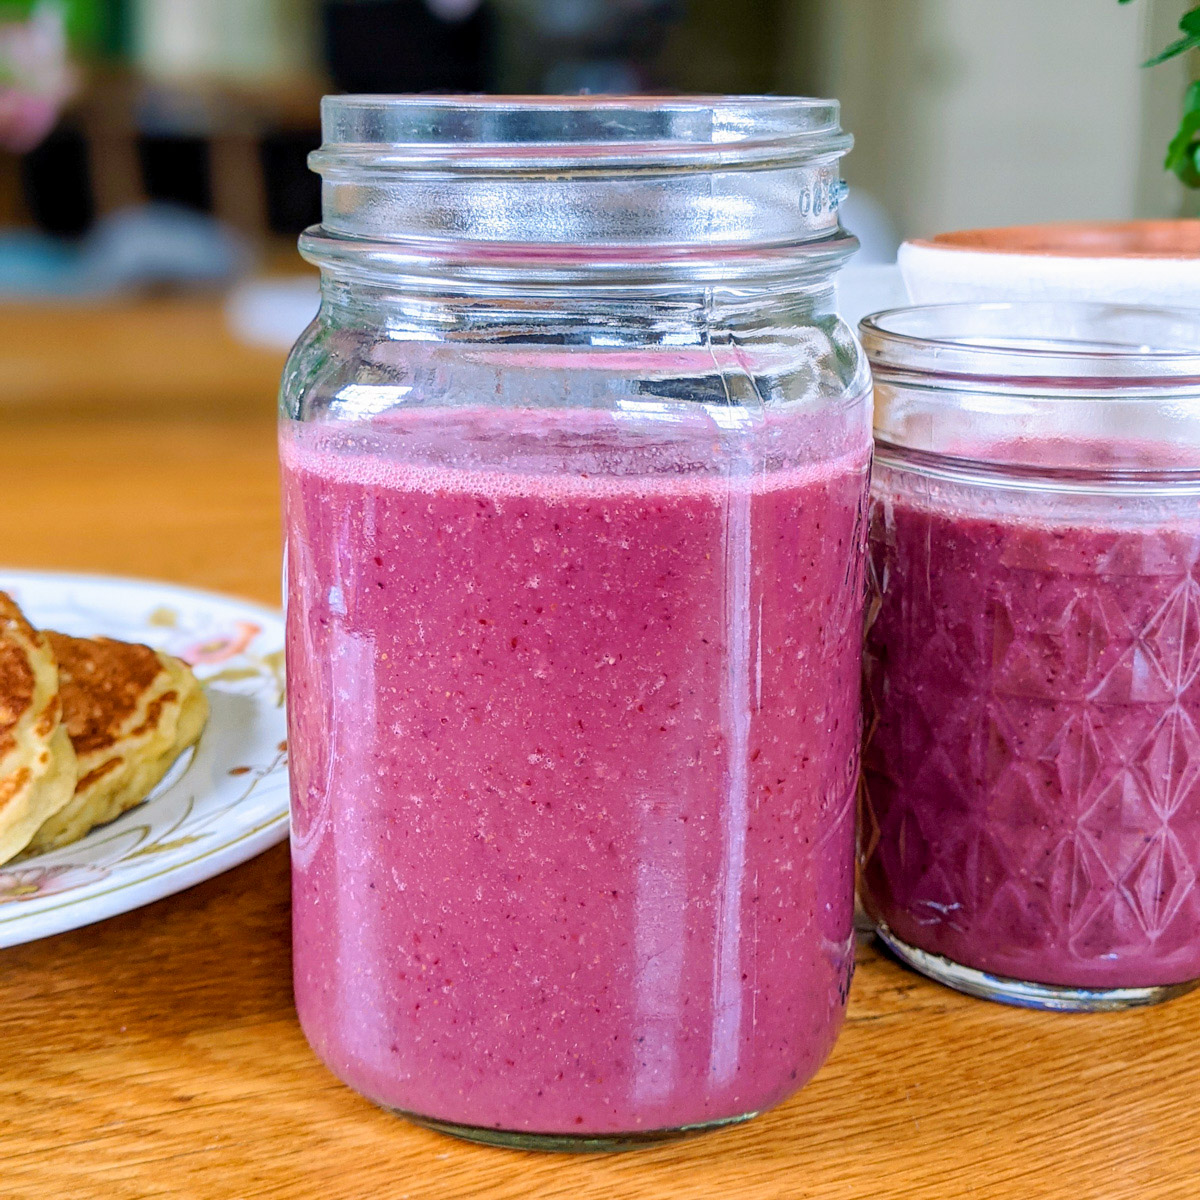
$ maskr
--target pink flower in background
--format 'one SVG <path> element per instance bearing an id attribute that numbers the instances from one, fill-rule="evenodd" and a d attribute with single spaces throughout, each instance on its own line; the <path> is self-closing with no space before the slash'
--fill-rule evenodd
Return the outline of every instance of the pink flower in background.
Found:
<path id="1" fill-rule="evenodd" d="M 57 119 L 59 109 L 56 101 L 0 87 L 0 141 L 6 149 L 17 152 L 23 152 L 36 146 L 52 129 Z"/>
<path id="2" fill-rule="evenodd" d="M 77 77 L 67 57 L 67 44 L 62 12 L 56 4 L 42 3 L 28 17 L 19 20 L 0 18 L 0 145 L 14 152 L 24 152 L 39 143 L 54 126 L 61 106 L 75 90 Z"/>
<path id="3" fill-rule="evenodd" d="M 108 871 L 104 868 L 95 866 L 66 864 L 60 866 L 19 868 L 0 871 L 0 904 L 29 900 L 39 897 L 63 892 L 97 882 L 107 877 Z"/>
<path id="4" fill-rule="evenodd" d="M 244 652 L 253 640 L 261 631 L 261 626 L 248 621 L 237 621 L 233 632 L 216 636 L 194 644 L 181 652 L 179 657 L 191 665 L 210 665 L 226 661 Z"/>

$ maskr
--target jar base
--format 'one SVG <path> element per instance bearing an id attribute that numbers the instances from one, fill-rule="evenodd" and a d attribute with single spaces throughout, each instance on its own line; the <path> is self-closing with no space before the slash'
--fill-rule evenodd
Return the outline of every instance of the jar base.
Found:
<path id="1" fill-rule="evenodd" d="M 1015 1006 L 1049 1011 L 1080 1012 L 1115 1011 L 1152 1005 L 1183 995 L 1200 985 L 1200 979 L 1181 983 L 1143 987 L 1091 988 L 1054 985 L 1022 981 L 972 968 L 912 946 L 896 936 L 884 922 L 875 920 L 875 934 L 886 948 L 905 965 L 934 981 L 971 996 Z"/>
<path id="2" fill-rule="evenodd" d="M 758 1115 L 757 1111 L 687 1126 L 626 1133 L 595 1134 L 545 1133 L 489 1128 L 441 1120 L 405 1110 L 383 1106 L 390 1112 L 420 1126 L 467 1141 L 499 1148 L 558 1153 L 610 1153 L 649 1148 L 656 1145 L 695 1137 L 707 1132 L 743 1123 Z"/>

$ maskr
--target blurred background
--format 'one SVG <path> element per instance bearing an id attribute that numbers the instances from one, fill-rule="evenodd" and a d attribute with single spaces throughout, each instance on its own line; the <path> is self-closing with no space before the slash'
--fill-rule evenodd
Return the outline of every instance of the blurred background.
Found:
<path id="1" fill-rule="evenodd" d="M 638 91 L 787 92 L 838 96 L 858 144 L 844 165 L 852 190 L 845 221 L 865 242 L 860 262 L 887 262 L 902 237 L 961 227 L 1051 219 L 1190 215 L 1198 200 L 1160 167 L 1195 62 L 1182 58 L 1148 71 L 1138 63 L 1172 39 L 1187 0 L 647 0 L 0 0 L 0 410 L 54 403 L 96 408 L 162 404 L 268 404 L 284 348 L 315 303 L 311 276 L 295 254 L 295 235 L 319 217 L 318 183 L 304 159 L 318 141 L 318 99 L 324 91 Z"/>

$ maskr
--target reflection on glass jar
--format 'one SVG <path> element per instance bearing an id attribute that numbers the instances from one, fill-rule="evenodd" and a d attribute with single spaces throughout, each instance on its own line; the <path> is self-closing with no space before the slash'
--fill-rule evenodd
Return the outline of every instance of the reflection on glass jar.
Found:
<path id="1" fill-rule="evenodd" d="M 1200 479 L 1200 315 L 1088 305 L 1026 305 L 902 309 L 863 322 L 864 339 L 875 372 L 877 457 L 870 526 L 872 595 L 866 653 L 866 743 L 861 855 L 866 904 L 885 941 L 911 965 L 954 987 L 990 998 L 1049 1008 L 1118 1007 L 1163 999 L 1200 981 Z"/>
<path id="2" fill-rule="evenodd" d="M 294 351 L 285 380 L 281 437 L 287 533 L 296 1000 L 309 1042 L 338 1075 L 373 1100 L 446 1131 L 486 1141 L 549 1148 L 615 1148 L 746 1118 L 804 1084 L 828 1054 L 841 1021 L 852 962 L 853 811 L 861 733 L 858 688 L 869 432 L 866 362 L 833 308 L 832 273 L 853 246 L 827 201 L 800 211 L 797 195 L 837 196 L 837 105 L 812 101 L 342 99 L 325 101 L 325 223 L 302 243 L 324 272 L 322 313 Z"/>

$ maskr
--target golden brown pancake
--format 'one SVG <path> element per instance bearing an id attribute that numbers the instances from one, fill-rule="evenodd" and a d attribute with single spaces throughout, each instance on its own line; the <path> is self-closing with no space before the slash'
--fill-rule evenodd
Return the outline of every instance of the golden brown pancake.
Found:
<path id="1" fill-rule="evenodd" d="M 60 725 L 59 677 L 54 654 L 45 636 L 32 628 L 10 596 L 0 591 L 0 862 L 5 862 L 25 848 L 42 824 L 71 801 L 76 777 L 75 756 L 65 730 Z"/>
<path id="2" fill-rule="evenodd" d="M 40 826 L 29 845 L 31 852 L 42 852 L 76 841 L 94 827 L 112 820 L 145 799 L 183 750 L 198 740 L 208 716 L 207 699 L 190 669 L 183 662 L 145 646 L 106 638 L 83 639 L 49 631 L 46 636 L 58 660 L 63 723 L 78 760 L 78 779 L 69 802 Z"/>

